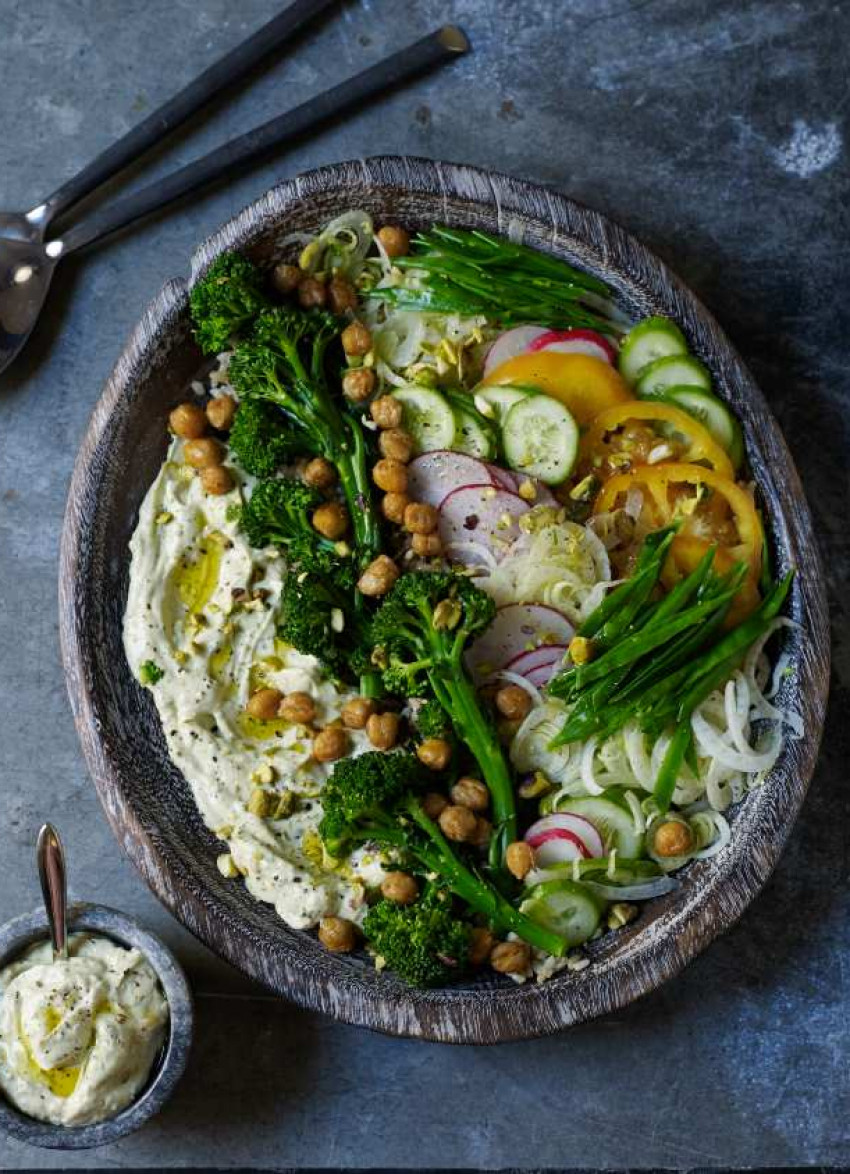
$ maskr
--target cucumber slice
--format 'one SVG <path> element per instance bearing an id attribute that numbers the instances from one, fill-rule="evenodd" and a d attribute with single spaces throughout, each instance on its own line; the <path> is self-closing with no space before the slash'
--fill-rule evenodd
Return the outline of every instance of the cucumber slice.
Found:
<path id="1" fill-rule="evenodd" d="M 455 421 L 455 432 L 451 446 L 452 450 L 470 455 L 482 460 L 488 460 L 496 456 L 496 447 L 490 432 L 485 428 L 472 412 L 456 407 L 454 411 Z"/>
<path id="2" fill-rule="evenodd" d="M 504 421 L 502 443 L 509 466 L 516 471 L 536 478 L 552 486 L 561 482 L 569 475 L 577 458 L 579 438 L 578 426 L 568 409 L 557 400 L 546 395 L 532 395 L 516 403 L 510 408 Z"/>
<path id="3" fill-rule="evenodd" d="M 625 802 L 615 793 L 608 791 L 605 796 L 569 798 L 558 804 L 557 810 L 581 816 L 590 821 L 597 829 L 605 842 L 606 850 L 616 849 L 619 856 L 629 859 L 635 859 L 645 855 L 645 836 L 636 831 L 632 814 Z"/>
<path id="4" fill-rule="evenodd" d="M 644 399 L 664 397 L 671 387 L 686 385 L 700 388 L 707 391 L 711 391 L 711 378 L 709 372 L 699 360 L 689 355 L 673 355 L 657 359 L 644 368 L 634 388 L 637 398 Z"/>
<path id="5" fill-rule="evenodd" d="M 501 425 L 511 407 L 522 400 L 527 398 L 533 393 L 526 389 L 509 385 L 484 387 L 474 395 L 474 403 L 478 410 L 485 416 Z"/>
<path id="6" fill-rule="evenodd" d="M 663 357 L 687 354 L 687 342 L 678 327 L 669 319 L 656 315 L 640 322 L 627 334 L 619 353 L 618 363 L 619 371 L 629 385 L 633 385 L 647 365 Z"/>
<path id="7" fill-rule="evenodd" d="M 665 393 L 664 399 L 685 411 L 703 424 L 714 440 L 727 452 L 735 468 L 738 468 L 743 458 L 743 440 L 740 425 L 726 405 L 714 394 L 699 387 L 687 386 L 673 386 Z"/>
<path id="8" fill-rule="evenodd" d="M 588 940 L 598 927 L 605 904 L 580 883 L 568 880 L 555 880 L 544 882 L 533 887 L 519 908 L 521 912 L 539 924 L 557 933 L 565 938 L 569 946 L 576 946 Z"/>
<path id="9" fill-rule="evenodd" d="M 403 426 L 413 437 L 418 452 L 452 449 L 456 426 L 455 417 L 451 407 L 441 394 L 429 388 L 417 385 L 410 385 L 392 392 L 393 397 L 401 403 L 403 408 Z"/>

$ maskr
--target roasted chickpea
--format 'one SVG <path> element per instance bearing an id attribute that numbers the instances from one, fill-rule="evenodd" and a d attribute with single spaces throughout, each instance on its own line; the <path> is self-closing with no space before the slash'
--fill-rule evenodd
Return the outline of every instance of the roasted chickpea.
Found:
<path id="1" fill-rule="evenodd" d="M 406 464 L 410 461 L 414 451 L 415 445 L 413 438 L 408 432 L 403 429 L 394 428 L 382 431 L 379 436 L 379 448 L 384 457 Z"/>
<path id="2" fill-rule="evenodd" d="M 169 416 L 169 427 L 174 434 L 183 439 L 191 440 L 199 438 L 206 432 L 207 423 L 206 416 L 202 408 L 196 404 L 189 402 L 184 402 L 173 409 Z"/>
<path id="3" fill-rule="evenodd" d="M 334 916 L 329 916 L 321 919 L 318 931 L 318 938 L 326 948 L 333 952 L 350 952 L 356 947 L 357 933 L 354 923 L 347 919 Z"/>
<path id="4" fill-rule="evenodd" d="M 295 691 L 285 696 L 280 703 L 278 710 L 279 716 L 292 723 L 307 725 L 313 723 L 316 717 L 316 704 L 310 694 L 302 691 Z"/>
<path id="5" fill-rule="evenodd" d="M 429 534 L 413 534 L 411 541 L 411 546 L 415 554 L 420 557 L 427 558 L 433 558 L 439 556 L 442 550 L 442 543 L 439 535 L 435 533 Z"/>
<path id="6" fill-rule="evenodd" d="M 361 593 L 368 596 L 382 596 L 390 590 L 398 578 L 400 573 L 396 564 L 389 556 L 381 554 L 366 567 L 358 581 L 357 586 Z"/>
<path id="7" fill-rule="evenodd" d="M 349 280 L 339 276 L 334 276 L 328 284 L 328 299 L 331 311 L 336 314 L 342 314 L 357 307 L 358 299 L 356 289 Z"/>
<path id="8" fill-rule="evenodd" d="M 530 948 L 525 942 L 520 941 L 498 942 L 490 952 L 490 964 L 497 972 L 505 974 L 523 974 L 529 969 L 531 955 Z"/>
<path id="9" fill-rule="evenodd" d="M 410 533 L 425 535 L 432 533 L 437 529 L 438 521 L 438 511 L 432 504 L 413 502 L 405 509 L 404 520 L 405 527 Z"/>
<path id="10" fill-rule="evenodd" d="M 266 687 L 256 691 L 250 696 L 245 709 L 250 716 L 260 721 L 272 721 L 277 715 L 279 707 L 284 695 L 275 688 Z"/>
<path id="11" fill-rule="evenodd" d="M 380 228 L 377 236 L 390 259 L 408 254 L 410 242 L 409 235 L 402 227 L 387 225 Z"/>
<path id="12" fill-rule="evenodd" d="M 366 355 L 372 348 L 372 335 L 368 328 L 362 323 L 356 321 L 351 323 L 342 331 L 341 338 L 342 346 L 347 355 L 356 357 Z"/>
<path id="13" fill-rule="evenodd" d="M 383 514 L 386 519 L 398 525 L 402 525 L 404 521 L 405 512 L 410 502 L 410 500 L 406 493 L 387 493 L 383 498 L 381 504 L 381 509 Z"/>
<path id="14" fill-rule="evenodd" d="M 333 762 L 345 756 L 349 748 L 349 741 L 347 732 L 340 726 L 328 726 L 316 734 L 313 740 L 312 749 L 313 758 L 319 762 Z"/>
<path id="15" fill-rule="evenodd" d="M 228 493 L 234 488 L 234 480 L 230 470 L 221 465 L 216 465 L 200 469 L 200 478 L 203 489 L 208 495 L 223 495 Z"/>
<path id="16" fill-rule="evenodd" d="M 492 837 L 492 824 L 486 818 L 479 816 L 476 820 L 475 827 L 468 841 L 472 846 L 480 848 L 487 848 Z"/>
<path id="17" fill-rule="evenodd" d="M 422 807 L 424 812 L 430 819 L 434 820 L 438 819 L 439 815 L 448 805 L 448 800 L 444 795 L 434 792 L 427 792 L 422 800 Z"/>
<path id="18" fill-rule="evenodd" d="M 315 277 L 309 276 L 303 278 L 297 288 L 297 295 L 299 303 L 303 308 L 324 308 L 327 298 L 327 291 L 325 285 Z"/>
<path id="19" fill-rule="evenodd" d="M 490 930 L 484 927 L 476 927 L 471 931 L 468 956 L 470 964 L 474 966 L 483 965 L 488 959 L 495 942 L 494 937 Z"/>
<path id="20" fill-rule="evenodd" d="M 224 450 L 219 442 L 211 438 L 202 438 L 188 441 L 184 444 L 183 452 L 186 463 L 195 468 L 205 468 L 221 464 L 224 457 Z"/>
<path id="21" fill-rule="evenodd" d="M 394 429 L 400 427 L 403 417 L 403 409 L 401 403 L 388 394 L 374 401 L 370 406 L 370 412 L 375 423 L 382 429 Z"/>
<path id="22" fill-rule="evenodd" d="M 530 696 L 520 685 L 507 685 L 498 690 L 495 697 L 495 704 L 500 714 L 511 721 L 516 721 L 524 719 L 530 711 L 532 702 Z"/>
<path id="23" fill-rule="evenodd" d="M 296 290 L 305 278 L 304 272 L 296 265 L 280 262 L 273 268 L 271 277 L 272 285 L 277 292 L 284 295 L 290 294 Z"/>
<path id="24" fill-rule="evenodd" d="M 442 810 L 438 818 L 439 826 L 448 839 L 458 842 L 470 841 L 475 833 L 477 820 L 475 814 L 467 808 L 450 804 Z"/>
<path id="25" fill-rule="evenodd" d="M 349 515 L 345 506 L 337 502 L 328 502 L 316 508 L 312 516 L 312 524 L 319 533 L 330 540 L 337 541 L 343 538 L 349 527 Z"/>
<path id="26" fill-rule="evenodd" d="M 347 701 L 342 708 L 341 715 L 344 726 L 349 729 L 364 729 L 369 719 L 376 711 L 376 702 L 370 698 L 358 697 Z"/>
<path id="27" fill-rule="evenodd" d="M 331 462 L 322 457 L 315 457 L 309 461 L 302 471 L 302 478 L 306 484 L 315 489 L 322 491 L 330 489 L 337 483 L 337 471 Z"/>
<path id="28" fill-rule="evenodd" d="M 343 393 L 351 402 L 360 403 L 365 401 L 373 394 L 376 384 L 376 377 L 372 368 L 360 367 L 346 371 L 342 380 L 342 387 Z"/>
<path id="29" fill-rule="evenodd" d="M 667 858 L 685 855 L 692 850 L 694 842 L 693 834 L 689 826 L 683 822 L 676 820 L 669 820 L 658 825 L 653 834 L 653 845 L 655 853 L 660 856 Z"/>
<path id="30" fill-rule="evenodd" d="M 210 424 L 215 428 L 221 431 L 227 431 L 231 428 L 237 408 L 237 402 L 232 396 L 224 394 L 213 398 L 208 402 L 206 409 L 206 416 Z"/>
<path id="31" fill-rule="evenodd" d="M 377 750 L 389 750 L 396 744 L 399 732 L 400 718 L 397 713 L 388 712 L 381 714 L 374 713 L 367 719 L 366 732 L 370 742 Z"/>
<path id="32" fill-rule="evenodd" d="M 509 871 L 519 880 L 523 880 L 534 866 L 534 855 L 531 846 L 523 841 L 515 841 L 508 845 L 505 856 L 505 864 Z"/>
<path id="33" fill-rule="evenodd" d="M 417 900 L 419 893 L 419 887 L 415 879 L 409 874 L 402 871 L 394 871 L 386 874 L 380 886 L 382 895 L 388 900 L 400 905 L 409 905 Z"/>
<path id="34" fill-rule="evenodd" d="M 484 812 L 489 805 L 490 798 L 489 791 L 483 782 L 473 777 L 464 776 L 459 778 L 450 791 L 451 799 L 454 804 L 466 807 L 475 812 Z"/>
<path id="35" fill-rule="evenodd" d="M 407 467 L 400 461 L 383 458 L 374 465 L 372 472 L 373 481 L 378 487 L 386 492 L 405 493 L 407 489 L 408 479 Z"/>
<path id="36" fill-rule="evenodd" d="M 418 759 L 428 768 L 435 771 L 445 770 L 451 760 L 452 750 L 451 744 L 444 739 L 436 738 L 429 738 L 421 742 L 416 751 Z"/>

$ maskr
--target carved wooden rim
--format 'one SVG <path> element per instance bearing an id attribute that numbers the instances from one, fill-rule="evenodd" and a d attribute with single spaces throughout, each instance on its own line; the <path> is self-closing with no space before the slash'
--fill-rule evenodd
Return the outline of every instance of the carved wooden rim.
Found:
<path id="1" fill-rule="evenodd" d="M 76 462 L 69 495 L 61 549 L 59 596 L 62 652 L 73 713 L 86 760 L 113 831 L 156 895 L 205 944 L 248 974 L 304 1006 L 386 1032 L 451 1042 L 488 1043 L 546 1034 L 622 1007 L 676 974 L 717 935 L 731 926 L 764 884 L 778 858 L 803 799 L 815 765 L 826 706 L 829 672 L 828 628 L 824 581 L 810 514 L 790 454 L 761 392 L 712 316 L 663 263 L 611 221 L 537 185 L 474 168 L 403 157 L 386 157 L 322 167 L 276 186 L 217 231 L 192 255 L 190 283 L 171 279 L 145 312 L 125 347 L 95 409 Z M 435 220 L 478 224 L 506 233 L 521 226 L 535 244 L 570 257 L 604 276 L 635 311 L 675 316 L 742 420 L 759 489 L 770 504 L 770 529 L 778 568 L 799 567 L 789 607 L 799 628 L 788 637 L 796 672 L 787 685 L 787 701 L 802 711 L 806 733 L 798 742 L 788 742 L 771 777 L 742 804 L 731 846 L 714 859 L 691 866 L 690 879 L 675 898 L 660 899 L 655 917 L 639 929 L 629 928 L 595 946 L 592 965 L 541 985 L 481 984 L 436 991 L 411 990 L 360 965 L 328 955 L 308 936 L 284 929 L 267 906 L 259 916 L 237 916 L 227 899 L 198 883 L 197 872 L 175 849 L 167 829 L 153 824 L 137 801 L 132 784 L 115 766 L 115 745 L 104 736 L 102 720 L 112 692 L 94 670 L 98 625 L 91 619 L 91 543 L 109 441 L 146 370 L 184 323 L 189 288 L 216 255 L 233 248 L 250 248 L 316 197 L 337 195 L 339 210 L 363 202 L 392 211 L 399 201 L 414 200 Z M 115 674 L 130 675 L 126 664 L 112 665 Z"/>

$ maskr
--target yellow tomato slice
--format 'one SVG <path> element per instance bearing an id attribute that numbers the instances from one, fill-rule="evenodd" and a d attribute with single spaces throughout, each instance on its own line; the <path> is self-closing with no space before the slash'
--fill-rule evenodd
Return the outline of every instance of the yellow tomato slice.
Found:
<path id="1" fill-rule="evenodd" d="M 599 514 L 613 510 L 621 497 L 625 498 L 631 488 L 646 490 L 643 508 L 650 523 L 655 528 L 665 525 L 675 517 L 684 517 L 681 533 L 726 547 L 733 558 L 748 563 L 753 578 L 757 580 L 760 572 L 762 547 L 762 526 L 751 495 L 730 479 L 702 466 L 682 463 L 661 464 L 641 467 L 631 472 L 612 477 L 605 484 L 594 502 L 594 513 Z M 711 491 L 703 509 L 699 502 L 694 509 L 686 510 L 673 491 L 682 485 Z M 734 522 L 734 533 L 730 536 L 729 527 Z"/>
<path id="2" fill-rule="evenodd" d="M 730 459 L 702 424 L 680 408 L 660 402 L 635 400 L 626 404 L 618 404 L 604 410 L 592 422 L 581 443 L 581 460 L 590 469 L 593 464 L 600 464 L 614 452 L 607 439 L 608 435 L 631 421 L 644 421 L 671 425 L 685 440 L 688 447 L 674 458 L 677 462 L 707 462 L 721 477 L 734 478 L 734 470 Z M 632 466 L 646 464 L 645 455 L 637 449 L 632 453 L 624 449 L 617 451 L 627 458 Z M 663 443 L 663 438 L 659 437 L 659 443 Z"/>
<path id="3" fill-rule="evenodd" d="M 631 400 L 631 393 L 620 375 L 605 361 L 589 355 L 541 351 L 535 353 L 519 355 L 498 366 L 484 379 L 482 386 L 512 384 L 536 387 L 565 404 L 581 428 L 585 427 L 602 411 L 610 406 Z"/>

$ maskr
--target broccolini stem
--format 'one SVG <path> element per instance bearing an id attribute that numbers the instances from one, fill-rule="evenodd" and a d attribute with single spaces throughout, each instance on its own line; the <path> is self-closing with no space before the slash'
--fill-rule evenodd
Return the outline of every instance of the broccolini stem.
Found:
<path id="1" fill-rule="evenodd" d="M 438 677 L 436 673 L 429 674 L 434 691 L 453 723 L 459 735 L 477 760 L 491 795 L 494 830 L 489 849 L 490 864 L 497 869 L 502 867 L 507 846 L 517 838 L 517 820 L 511 776 L 495 731 L 483 712 L 474 689 L 467 677 L 462 665 L 458 661 L 453 676 L 449 679 Z"/>
<path id="2" fill-rule="evenodd" d="M 407 807 L 414 821 L 427 835 L 431 843 L 427 846 L 417 846 L 411 849 L 430 870 L 439 874 L 454 894 L 487 919 L 498 932 L 513 932 L 531 945 L 559 958 L 565 953 L 568 944 L 561 936 L 545 928 L 518 911 L 494 888 L 463 865 L 455 854 L 437 826 L 426 816 L 417 800 L 412 800 Z"/>

